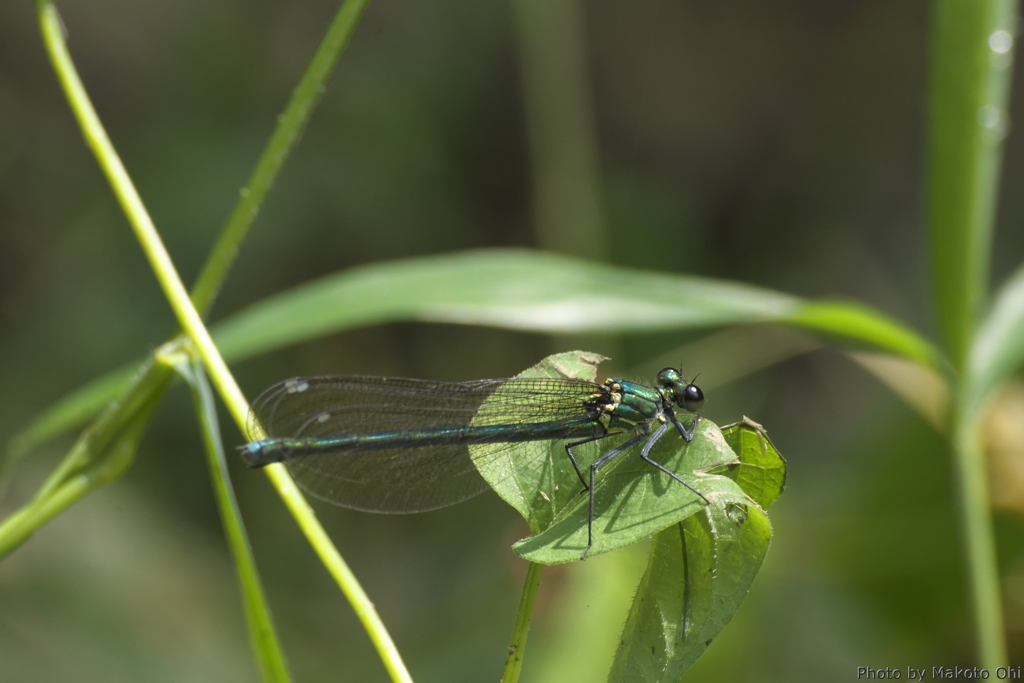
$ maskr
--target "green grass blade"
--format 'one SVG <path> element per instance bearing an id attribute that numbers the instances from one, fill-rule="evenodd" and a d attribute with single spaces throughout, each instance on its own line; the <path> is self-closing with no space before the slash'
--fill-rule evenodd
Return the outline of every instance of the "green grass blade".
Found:
<path id="1" fill-rule="evenodd" d="M 92 105 L 67 50 L 60 21 L 51 0 L 38 0 L 37 4 L 41 29 L 50 58 L 87 143 L 105 174 L 181 327 L 189 337 L 211 380 L 239 428 L 245 433 L 249 406 L 190 297 L 129 175 L 123 165 Z M 283 466 L 272 465 L 263 469 L 325 566 L 349 600 L 372 640 L 390 676 L 397 683 L 412 680 L 396 648 L 374 608 Z M 154 404 L 163 392 L 153 392 Z"/>
<path id="2" fill-rule="evenodd" d="M 1017 10 L 1014 0 L 938 0 L 934 3 L 931 30 L 929 110 L 928 226 L 931 250 L 931 269 L 938 326 L 954 369 L 961 374 L 964 383 L 957 395 L 965 399 L 957 404 L 952 440 L 963 522 L 966 566 L 974 614 L 977 647 L 981 665 L 990 670 L 1007 663 L 995 543 L 988 503 L 985 465 L 980 444 L 980 422 L 972 412 L 985 389 L 977 384 L 990 380 L 966 376 L 969 349 L 985 300 L 1003 140 L 1009 125 L 1007 106 Z"/>
<path id="3" fill-rule="evenodd" d="M 244 609 L 249 629 L 250 640 L 263 680 L 268 683 L 286 683 L 291 680 L 282 648 L 279 643 L 247 534 L 228 474 L 213 394 L 200 364 L 184 352 L 160 359 L 172 366 L 180 377 L 189 385 L 192 395 L 218 507 L 241 587 Z"/>
<path id="4" fill-rule="evenodd" d="M 902 323 L 864 304 L 847 301 L 805 301 L 787 322 L 852 342 L 887 351 L 940 371 L 944 374 L 949 375 L 949 366 L 939 351 L 928 341 Z"/>
<path id="5" fill-rule="evenodd" d="M 614 333 L 692 329 L 746 323 L 783 322 L 857 344 L 885 350 L 944 371 L 946 366 L 933 346 L 908 327 L 867 306 L 847 302 L 807 301 L 782 293 L 728 281 L 607 266 L 542 252 L 519 250 L 485 250 L 375 264 L 349 269 L 299 286 L 251 306 L 211 327 L 211 332 L 225 359 L 232 362 L 343 330 L 380 323 L 405 320 L 481 325 L 548 333 L 599 332 Z M 36 419 L 27 430 L 33 444 L 73 426 L 74 422 L 111 399 L 119 388 L 112 384 L 105 388 L 93 383 L 69 396 Z"/>
<path id="6" fill-rule="evenodd" d="M 233 357 L 246 357 L 346 328 L 397 320 L 413 320 L 484 325 L 541 332 L 626 331 L 660 330 L 785 318 L 795 312 L 799 301 L 793 297 L 739 284 L 606 266 L 548 253 L 519 250 L 482 250 L 363 266 L 322 278 L 262 301 L 214 327 L 218 342 Z"/>
<path id="7" fill-rule="evenodd" d="M 209 310 L 218 290 L 281 168 L 300 138 L 305 127 L 320 98 L 337 61 L 343 52 L 369 0 L 346 0 L 339 9 L 287 104 L 244 189 L 191 291 L 191 297 L 197 309 L 204 314 Z M 14 438 L 10 445 L 10 459 L 15 460 L 50 438 L 84 423 L 97 414 L 124 390 L 132 376 L 145 361 L 139 361 L 101 377 L 69 394 L 34 420 L 26 430 Z M 40 2 L 39 7 L 46 10 L 50 5 Z M 44 40 L 48 32 L 44 22 Z"/>
<path id="8" fill-rule="evenodd" d="M 808 302 L 787 294 L 730 281 L 653 272 L 603 265 L 547 253 L 517 250 L 484 250 L 378 264 L 356 268 L 310 282 L 251 306 L 213 328 L 217 340 L 229 358 L 239 359 L 351 327 L 398 320 L 411 320 L 482 325 L 540 332 L 636 332 L 708 327 L 744 323 L 779 322 L 788 323 L 896 353 L 930 365 L 940 364 L 940 354 L 925 340 L 904 325 L 866 306 L 841 302 Z"/>
<path id="9" fill-rule="evenodd" d="M 968 577 L 974 611 L 977 647 L 982 665 L 991 670 L 1006 663 L 1007 655 L 1002 613 L 1001 585 L 995 536 L 989 505 L 987 461 L 983 435 L 984 409 L 995 390 L 1020 364 L 1024 356 L 1024 268 L 1020 268 L 1000 289 L 991 310 L 979 327 L 969 350 L 953 437 L 954 455 L 960 493 Z"/>
<path id="10" fill-rule="evenodd" d="M 988 283 L 988 269 L 1003 138 L 1009 126 L 1007 104 L 1017 9 L 1014 0 L 937 0 L 933 5 L 931 29 L 929 115 L 928 222 L 932 279 L 938 323 L 942 338 L 954 367 L 961 370 L 983 305 Z"/>
<path id="11" fill-rule="evenodd" d="M 338 10 L 317 50 L 289 100 L 238 201 L 192 290 L 193 301 L 200 312 L 208 310 L 247 233 L 284 162 L 299 139 L 319 100 L 336 63 L 346 46 L 369 0 L 347 0 Z M 34 420 L 28 429 L 13 440 L 10 447 L 11 458 L 16 459 L 39 444 L 90 419 L 123 390 L 143 360 L 105 375 L 67 396 Z M 43 19 L 44 39 L 48 36 L 47 19 Z M 39 8 L 48 10 L 49 4 L 41 2 Z"/>

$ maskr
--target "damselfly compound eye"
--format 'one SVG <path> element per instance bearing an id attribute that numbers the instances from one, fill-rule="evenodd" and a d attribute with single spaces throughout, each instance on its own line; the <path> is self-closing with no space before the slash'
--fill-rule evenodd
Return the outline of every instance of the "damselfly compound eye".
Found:
<path id="1" fill-rule="evenodd" d="M 687 411 L 695 413 L 701 409 L 704 403 L 704 395 L 700 388 L 691 383 L 686 386 L 682 392 L 680 404 Z"/>

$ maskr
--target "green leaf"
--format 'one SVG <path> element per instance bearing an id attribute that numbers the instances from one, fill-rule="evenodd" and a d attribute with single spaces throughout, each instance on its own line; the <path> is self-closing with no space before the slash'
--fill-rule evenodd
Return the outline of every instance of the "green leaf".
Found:
<path id="1" fill-rule="evenodd" d="M 210 328 L 224 359 L 234 362 L 276 349 L 355 327 L 402 320 L 481 325 L 537 332 L 629 333 L 700 328 L 746 323 L 787 323 L 879 348 L 937 367 L 943 364 L 935 348 L 909 328 L 870 307 L 842 302 L 809 302 L 786 294 L 729 281 L 645 271 L 599 264 L 542 252 L 509 249 L 476 251 L 382 263 L 349 269 L 294 288 L 249 307 Z M 122 386 L 99 387 L 94 383 L 64 399 L 58 406 L 37 418 L 28 429 L 33 444 L 71 427 L 99 410 Z"/>
<path id="2" fill-rule="evenodd" d="M 638 449 L 632 449 L 599 471 L 595 487 L 594 539 L 588 557 L 611 551 L 644 539 L 702 510 L 706 505 L 697 495 L 639 458 Z M 652 458 L 685 479 L 713 503 L 724 497 L 728 499 L 743 498 L 743 491 L 728 477 L 706 473 L 711 470 L 737 461 L 716 425 L 701 418 L 697 433 L 688 445 L 677 433 L 669 432 L 651 451 Z M 567 476 L 562 486 L 575 486 L 577 494 L 557 515 L 546 529 L 515 544 L 512 549 L 524 559 L 544 564 L 578 561 L 587 544 L 589 495 L 580 491 L 580 484 L 570 467 L 571 479 Z M 625 441 L 625 437 L 614 440 L 604 439 L 578 458 L 581 468 L 588 466 L 594 457 Z M 562 459 L 568 460 L 559 443 Z"/>
<path id="3" fill-rule="evenodd" d="M 653 540 L 647 568 L 630 611 L 609 677 L 609 682 L 677 682 L 733 617 L 746 595 L 766 555 L 771 539 L 771 525 L 764 511 L 747 498 L 723 496 L 711 506 L 656 535 Z"/>
<path id="4" fill-rule="evenodd" d="M 587 545 L 589 499 L 567 457 L 563 441 L 523 443 L 496 460 L 488 460 L 479 471 L 498 493 L 525 517 L 534 535 L 517 543 L 513 549 L 524 558 L 542 565 L 578 561 Z M 594 543 L 587 556 L 593 556 L 634 543 L 674 524 L 706 506 L 697 495 L 638 458 L 638 448 L 625 453 L 599 471 L 595 487 Z M 651 452 L 652 458 L 684 476 L 711 501 L 723 493 L 742 498 L 742 490 L 728 477 L 706 474 L 708 470 L 739 463 L 716 426 L 703 418 L 693 439 L 688 445 L 673 431 L 665 435 Z M 595 380 L 597 365 L 604 358 L 596 354 L 579 351 L 553 355 L 517 377 L 564 377 Z M 574 448 L 581 469 L 588 466 L 598 455 L 607 452 L 633 435 L 623 434 Z"/>
<path id="5" fill-rule="evenodd" d="M 930 344 L 904 325 L 866 306 L 837 302 L 807 302 L 786 294 L 729 281 L 682 275 L 672 275 L 594 263 L 549 253 L 509 249 L 475 251 L 365 266 L 322 278 L 256 304 L 214 328 L 214 335 L 226 357 L 237 359 L 355 326 L 395 320 L 408 320 L 483 325 L 541 332 L 630 332 L 694 328 L 753 322 L 788 322 L 883 348 L 925 363 L 936 363 L 939 356 Z"/>
<path id="6" fill-rule="evenodd" d="M 928 119 L 928 183 L 927 202 L 930 266 L 937 326 L 954 368 L 962 371 L 968 351 L 968 344 L 981 313 L 988 286 L 990 254 L 998 188 L 1002 146 L 1009 123 L 1007 103 L 1012 73 L 1012 45 L 1016 31 L 1017 3 L 1010 0 L 938 0 L 933 3 L 930 27 L 930 65 Z M 1008 41 L 1006 49 L 998 50 L 992 39 Z"/>
<path id="7" fill-rule="evenodd" d="M 784 491 L 786 476 L 786 462 L 770 440 L 764 427 L 745 416 L 740 422 L 725 426 L 721 431 L 726 442 L 738 458 L 740 464 L 729 468 L 725 475 L 736 481 L 745 494 L 763 508 L 769 507 Z"/>
<path id="8" fill-rule="evenodd" d="M 578 496 L 581 486 L 568 458 L 562 442 L 536 442 L 522 444 L 514 450 L 506 453 L 501 458 L 489 460 L 487 466 L 479 468 L 480 473 L 498 494 L 521 514 L 535 534 L 549 527 L 557 514 Z M 522 378 L 570 378 L 596 381 L 598 363 L 608 359 L 600 355 L 583 351 L 575 351 L 552 355 L 516 376 Z"/>
<path id="9" fill-rule="evenodd" d="M 408 320 L 481 325 L 541 332 L 627 332 L 703 327 L 741 322 L 779 320 L 794 314 L 800 301 L 794 297 L 736 283 L 620 268 L 542 252 L 518 250 L 483 250 L 377 264 L 350 269 L 300 286 L 256 304 L 214 328 L 215 339 L 228 357 L 241 358 L 355 326 L 398 320 Z"/>
<path id="10" fill-rule="evenodd" d="M 902 323 L 862 303 L 842 301 L 808 301 L 801 304 L 796 312 L 787 322 L 855 342 L 859 342 L 875 348 L 889 351 L 938 370 L 947 370 L 947 364 L 939 351 L 928 341 Z"/>

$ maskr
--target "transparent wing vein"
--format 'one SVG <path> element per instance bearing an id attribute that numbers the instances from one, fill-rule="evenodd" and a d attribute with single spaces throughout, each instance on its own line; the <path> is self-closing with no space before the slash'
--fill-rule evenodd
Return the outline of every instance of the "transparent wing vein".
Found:
<path id="1" fill-rule="evenodd" d="M 345 435 L 512 424 L 529 424 L 565 420 L 587 415 L 584 403 L 600 393 L 599 385 L 579 379 L 496 379 L 459 383 L 361 376 L 326 376 L 290 379 L 270 387 L 255 400 L 250 417 L 250 434 L 254 436 L 256 422 L 269 438 L 314 439 Z M 548 453 L 548 442 L 524 443 L 448 444 L 392 448 L 351 452 L 321 452 L 284 461 L 298 484 L 311 495 L 346 507 L 377 512 L 419 512 L 447 506 L 475 496 L 489 487 L 477 471 L 515 448 L 518 467 L 505 468 L 500 476 L 511 476 L 521 467 L 528 467 Z"/>

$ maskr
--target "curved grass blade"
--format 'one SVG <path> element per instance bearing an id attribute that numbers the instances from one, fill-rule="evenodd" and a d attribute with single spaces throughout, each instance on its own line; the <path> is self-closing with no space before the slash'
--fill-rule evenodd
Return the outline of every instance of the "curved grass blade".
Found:
<path id="1" fill-rule="evenodd" d="M 791 324 L 858 344 L 886 350 L 933 367 L 943 368 L 943 360 L 931 344 L 907 327 L 870 307 L 846 302 L 817 302 L 734 282 L 608 266 L 557 255 L 523 250 L 483 250 L 377 264 L 354 268 L 310 282 L 249 307 L 212 327 L 211 332 L 225 359 L 233 362 L 275 349 L 355 327 L 402 320 L 481 325 L 538 332 L 579 332 L 630 333 L 770 322 Z M 75 425 L 76 421 L 94 413 L 115 395 L 120 385 L 101 392 L 92 384 L 61 401 L 61 411 L 49 410 L 36 419 L 26 431 L 36 443 Z"/>
<path id="2" fill-rule="evenodd" d="M 740 323 L 773 322 L 789 323 L 888 350 L 934 366 L 941 363 L 939 354 L 925 339 L 895 320 L 866 306 L 845 302 L 809 302 L 787 294 L 730 281 L 682 275 L 674 275 L 599 264 L 542 252 L 507 249 L 474 251 L 359 267 L 314 281 L 251 306 L 214 328 L 215 337 L 229 358 L 242 358 L 350 327 L 396 320 L 410 320 L 481 325 L 541 332 L 630 332 L 698 328 Z"/>

